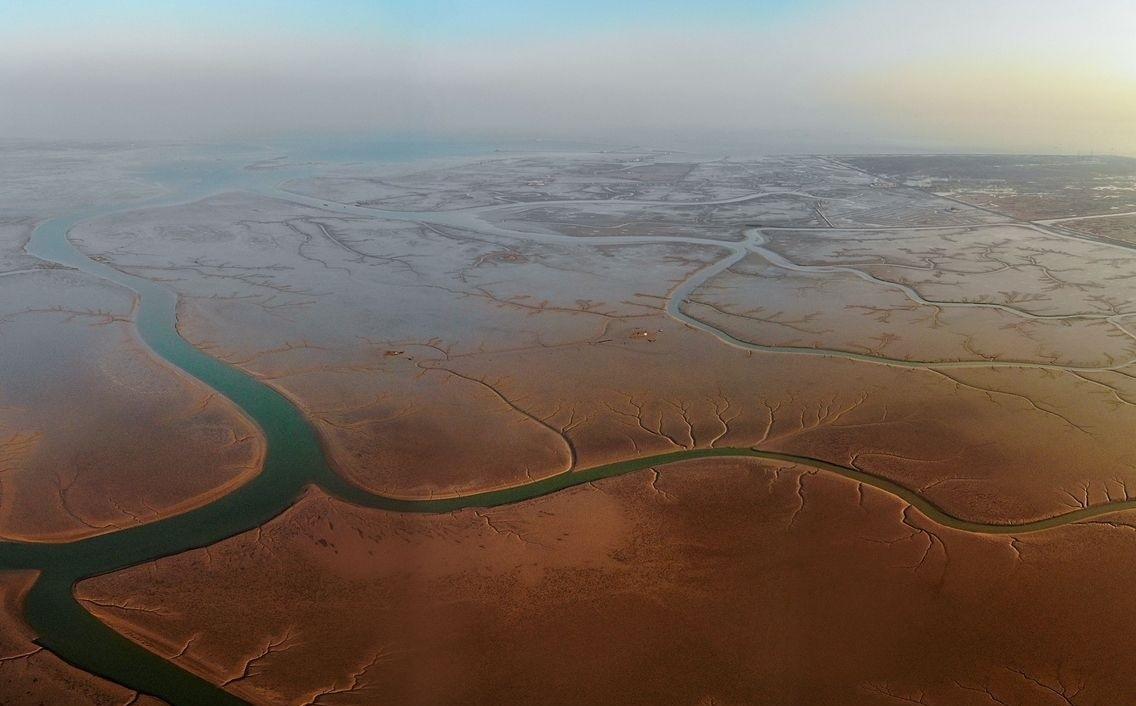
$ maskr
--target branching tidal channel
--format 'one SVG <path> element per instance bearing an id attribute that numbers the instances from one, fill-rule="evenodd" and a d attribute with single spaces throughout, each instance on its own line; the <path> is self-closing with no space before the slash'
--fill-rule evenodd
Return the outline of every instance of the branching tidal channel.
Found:
<path id="1" fill-rule="evenodd" d="M 799 464 L 844 476 L 894 494 L 940 524 L 969 532 L 1015 534 L 1037 531 L 1136 506 L 1136 501 L 1099 505 L 1024 525 L 992 525 L 971 522 L 949 515 L 907 488 L 866 473 L 820 460 L 745 448 L 696 449 L 640 458 L 584 470 L 572 470 L 515 487 L 441 499 L 411 500 L 380 497 L 348 483 L 330 469 L 314 429 L 298 408 L 278 392 L 245 373 L 202 352 L 181 337 L 176 328 L 177 295 L 161 283 L 124 273 L 83 255 L 68 241 L 68 233 L 79 221 L 120 211 L 187 202 L 231 188 L 270 189 L 259 181 L 270 178 L 239 170 L 188 186 L 172 196 L 120 208 L 88 209 L 40 224 L 29 243 L 28 252 L 46 261 L 71 267 L 132 290 L 139 298 L 136 320 L 138 333 L 154 354 L 228 398 L 258 425 L 266 440 L 267 452 L 261 473 L 238 489 L 204 506 L 156 521 L 88 538 L 62 543 L 0 542 L 0 569 L 35 570 L 40 576 L 26 597 L 25 618 L 37 635 L 37 642 L 70 664 L 144 694 L 155 696 L 174 706 L 244 704 L 243 700 L 149 651 L 100 622 L 75 599 L 74 588 L 78 581 L 212 544 L 262 525 L 290 508 L 312 484 L 347 502 L 396 512 L 443 513 L 470 507 L 489 507 L 515 503 L 581 484 L 683 460 L 716 456 L 746 456 Z M 430 221 L 430 214 L 382 214 L 387 217 Z M 436 214 L 438 223 L 453 222 L 453 213 Z M 669 239 L 641 237 L 634 242 L 664 242 Z M 719 241 L 704 241 L 717 247 L 730 245 Z M 294 198 L 303 204 L 317 200 Z"/>

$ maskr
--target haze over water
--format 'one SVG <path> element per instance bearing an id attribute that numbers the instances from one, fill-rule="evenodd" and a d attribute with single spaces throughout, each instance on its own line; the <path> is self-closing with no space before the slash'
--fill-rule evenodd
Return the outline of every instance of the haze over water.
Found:
<path id="1" fill-rule="evenodd" d="M 1 2 L 0 13 L 0 138 L 200 138 L 329 133 L 477 135 L 740 146 L 775 152 L 870 151 L 992 151 L 1136 153 L 1136 56 L 1130 46 L 1136 31 L 1136 8 L 1125 0 L 1086 3 L 1073 13 L 1059 0 L 932 4 L 882 0 L 651 2 L 455 2 L 317 2 L 310 0 L 215 2 Z"/>

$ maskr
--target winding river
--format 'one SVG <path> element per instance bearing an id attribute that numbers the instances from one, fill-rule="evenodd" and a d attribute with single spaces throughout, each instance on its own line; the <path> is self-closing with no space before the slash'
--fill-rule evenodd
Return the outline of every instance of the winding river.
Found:
<path id="1" fill-rule="evenodd" d="M 129 275 L 87 257 L 70 244 L 68 233 L 79 221 L 120 211 L 187 202 L 236 187 L 271 192 L 277 197 L 327 208 L 359 209 L 283 193 L 265 182 L 280 180 L 280 173 L 260 175 L 236 168 L 185 186 L 170 196 L 117 208 L 91 208 L 43 223 L 35 230 L 27 250 L 41 259 L 77 269 L 132 290 L 139 298 L 136 320 L 138 334 L 154 354 L 230 399 L 260 427 L 268 445 L 262 472 L 240 488 L 204 506 L 148 524 L 65 543 L 0 542 L 0 569 L 27 569 L 41 572 L 26 599 L 25 619 L 39 636 L 37 642 L 70 664 L 144 694 L 155 696 L 174 706 L 216 706 L 246 703 L 237 697 L 149 651 L 107 627 L 81 606 L 74 596 L 75 582 L 221 541 L 264 524 L 293 506 L 307 486 L 314 485 L 347 502 L 396 512 L 433 513 L 514 503 L 604 478 L 694 458 L 743 456 L 795 463 L 826 471 L 881 489 L 905 501 L 941 525 L 969 532 L 1015 535 L 1047 529 L 1136 506 L 1136 500 L 1100 505 L 1026 524 L 1002 525 L 977 523 L 954 517 L 905 487 L 854 469 L 811 458 L 740 448 L 719 448 L 686 450 L 559 474 L 513 487 L 468 495 L 425 500 L 394 499 L 374 495 L 344 481 L 329 468 L 313 426 L 287 398 L 236 368 L 212 358 L 180 337 L 176 327 L 177 294 L 158 282 Z M 743 243 L 677 238 L 619 238 L 620 242 L 693 242 L 728 249 L 730 256 L 701 271 L 676 291 L 667 313 L 705 331 L 708 327 L 678 311 L 678 303 L 695 287 L 750 252 L 760 251 L 760 240 L 752 233 Z M 393 217 L 469 227 L 469 216 L 451 213 L 389 214 Z M 760 350 L 769 350 L 735 339 L 727 343 Z M 489 233 L 502 230 L 482 223 Z M 557 239 L 543 233 L 533 239 Z M 715 329 L 708 331 L 721 338 L 726 334 Z M 588 239 L 598 245 L 608 239 Z"/>

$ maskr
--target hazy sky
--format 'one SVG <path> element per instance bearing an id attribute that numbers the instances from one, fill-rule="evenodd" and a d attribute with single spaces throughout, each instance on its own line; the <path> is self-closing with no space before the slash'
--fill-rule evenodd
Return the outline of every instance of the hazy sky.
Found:
<path id="1" fill-rule="evenodd" d="M 0 0 L 0 137 L 204 137 L 336 131 L 386 133 L 445 133 L 658 141 L 665 138 L 787 140 L 797 149 L 890 145 L 896 149 L 1136 152 L 1136 0 L 976 0 L 697 0 L 585 0 L 538 2 L 430 0 L 127 0 L 113 1 Z"/>

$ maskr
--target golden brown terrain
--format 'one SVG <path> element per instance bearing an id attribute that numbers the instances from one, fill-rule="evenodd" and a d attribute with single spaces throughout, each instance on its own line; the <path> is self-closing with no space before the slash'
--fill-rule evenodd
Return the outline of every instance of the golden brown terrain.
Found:
<path id="1" fill-rule="evenodd" d="M 806 467 L 729 459 L 688 462 L 599 482 L 510 507 L 422 517 L 359 509 L 312 492 L 296 507 L 259 530 L 189 553 L 81 584 L 79 594 L 103 620 L 179 663 L 257 704 L 500 703 L 530 704 L 880 704 L 911 702 L 932 705 L 1123 703 L 1136 686 L 1124 656 L 1134 648 L 1129 584 L 1136 576 L 1136 535 L 1123 516 L 1020 537 L 971 535 L 939 527 L 889 494 Z"/>
<path id="2" fill-rule="evenodd" d="M 0 538 L 40 541 L 60 541 L 112 531 L 205 504 L 258 473 L 264 449 L 257 429 L 229 402 L 155 357 L 138 339 L 133 322 L 135 301 L 131 293 L 69 268 L 53 267 L 22 252 L 36 222 L 32 217 L 0 220 Z"/>
<path id="3" fill-rule="evenodd" d="M 161 706 L 161 702 L 148 696 L 143 696 L 69 666 L 34 642 L 35 636 L 20 619 L 22 598 L 35 578 L 34 572 L 0 572 L 0 698 L 5 706 Z"/>
<path id="4" fill-rule="evenodd" d="M 734 161 L 667 152 L 616 152 L 578 155 L 498 155 L 418 168 L 333 167 L 309 178 L 81 222 L 71 239 L 84 252 L 124 272 L 161 281 L 179 293 L 178 329 L 189 342 L 279 390 L 311 420 L 333 470 L 368 493 L 424 500 L 523 485 L 551 475 L 668 453 L 716 448 L 756 449 L 796 456 L 797 463 L 722 457 L 663 465 L 505 506 L 428 515 L 359 508 L 312 486 L 297 503 L 255 531 L 79 583 L 76 596 L 95 615 L 152 651 L 255 704 L 734 704 L 1113 705 L 1136 693 L 1124 656 L 1132 650 L 1129 586 L 1136 577 L 1132 511 L 1116 512 L 1029 533 L 991 531 L 1136 498 L 1136 322 L 1136 252 L 1069 232 L 1086 221 L 1030 222 L 1119 208 L 1128 196 L 1129 163 L 1048 158 L 772 158 Z M 217 404 L 171 406 L 169 395 L 157 401 L 187 428 L 232 429 Z M 989 525 L 967 532 L 937 524 L 901 498 L 908 491 L 955 518 Z M 115 372 L 128 347 L 118 338 L 86 389 L 147 374 Z M 81 360 L 99 360 L 96 334 L 129 325 L 129 314 L 100 315 Z M 894 482 L 899 496 L 822 469 L 823 461 Z M 6 443 L 4 463 L 21 464 L 39 440 L 21 435 Z M 260 448 L 255 436 L 207 437 L 233 451 Z M 67 486 L 65 510 L 85 496 Z"/>
<path id="5" fill-rule="evenodd" d="M 1134 470 L 1124 431 L 1133 421 L 1135 343 L 1126 323 L 1135 256 L 1127 250 L 1036 231 L 919 191 L 884 189 L 870 176 L 831 161 L 771 159 L 752 163 L 698 162 L 678 171 L 674 156 L 596 155 L 591 159 L 485 160 L 401 177 L 432 184 L 389 202 L 365 198 L 397 183 L 388 178 L 336 177 L 287 187 L 367 205 L 361 207 L 292 196 L 233 193 L 174 207 L 138 211 L 81 225 L 73 237 L 81 247 L 126 271 L 167 281 L 183 295 L 178 327 L 190 341 L 282 390 L 314 419 L 335 469 L 357 485 L 388 496 L 428 498 L 517 484 L 565 470 L 684 448 L 755 445 L 851 465 L 896 480 L 962 517 L 992 522 L 1037 519 L 1086 503 L 1125 498 Z M 654 220 L 599 233 L 577 233 L 534 208 L 551 202 L 605 228 L 611 209 L 640 208 Z M 512 179 L 515 193 L 486 185 L 486 171 L 501 170 L 491 183 Z M 410 216 L 373 206 L 446 209 Z M 745 255 L 713 277 L 705 268 Z M 749 227 L 764 212 L 775 226 Z M 436 200 L 444 185 L 457 201 Z M 690 318 L 677 321 L 668 303 Z"/>

